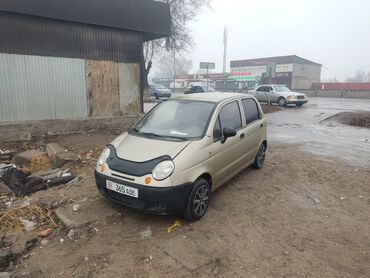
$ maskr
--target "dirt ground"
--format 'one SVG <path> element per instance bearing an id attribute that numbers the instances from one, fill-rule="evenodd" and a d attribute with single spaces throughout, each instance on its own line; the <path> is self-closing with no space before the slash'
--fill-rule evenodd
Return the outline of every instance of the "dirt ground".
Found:
<path id="1" fill-rule="evenodd" d="M 358 127 L 361 127 L 370 128 L 370 112 L 365 111 L 363 112 L 344 112 L 327 119 L 327 121 L 333 121 L 338 122 L 342 124 Z"/>
<path id="2" fill-rule="evenodd" d="M 271 104 L 270 106 L 267 104 L 260 104 L 262 108 L 264 113 L 267 114 L 274 113 L 282 110 L 282 108 L 277 105 L 275 105 Z"/>
<path id="3" fill-rule="evenodd" d="M 90 216 L 98 213 L 102 205 L 115 213 L 111 216 L 74 229 L 75 235 L 70 239 L 66 236 L 70 230 L 60 225 L 49 238 L 48 245 L 43 246 L 38 242 L 36 247 L 17 259 L 16 265 L 8 269 L 16 277 L 369 277 L 370 269 L 370 173 L 369 169 L 355 168 L 342 162 L 314 156 L 300 151 L 298 145 L 270 144 L 265 167 L 259 171 L 247 169 L 225 185 L 212 196 L 209 211 L 201 221 L 189 223 L 176 216 L 160 216 L 144 214 L 130 209 L 111 204 L 100 196 L 94 184 L 93 172 L 94 162 L 70 165 L 72 172 L 80 177 L 78 184 L 61 186 L 33 194 L 29 199 L 20 199 L 14 202 L 62 201 L 66 203 L 78 203 L 83 208 L 75 214 Z M 95 160 L 102 149 L 116 135 L 102 134 L 74 135 L 49 139 L 73 150 L 87 151 L 94 150 Z M 37 231 L 25 233 L 12 231 L 5 235 L 13 250 L 22 248 L 26 240 L 35 237 Z M 178 219 L 182 220 L 182 225 L 169 234 L 165 229 Z"/>

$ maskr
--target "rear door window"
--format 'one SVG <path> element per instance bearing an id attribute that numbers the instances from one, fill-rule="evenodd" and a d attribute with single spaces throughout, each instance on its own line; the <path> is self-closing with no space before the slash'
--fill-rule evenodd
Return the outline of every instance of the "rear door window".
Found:
<path id="1" fill-rule="evenodd" d="M 259 120 L 260 116 L 259 110 L 256 102 L 252 99 L 242 99 L 242 104 L 245 115 L 247 125 L 254 122 L 255 121 Z"/>

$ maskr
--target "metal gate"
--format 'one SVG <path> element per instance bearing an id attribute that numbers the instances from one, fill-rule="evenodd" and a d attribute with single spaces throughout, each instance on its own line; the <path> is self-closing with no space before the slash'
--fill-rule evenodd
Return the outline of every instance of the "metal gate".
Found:
<path id="1" fill-rule="evenodd" d="M 0 53 L 0 122 L 26 121 L 31 120 L 60 119 L 87 117 L 87 103 L 86 90 L 85 63 L 83 59 L 58 58 L 23 55 L 5 54 Z"/>

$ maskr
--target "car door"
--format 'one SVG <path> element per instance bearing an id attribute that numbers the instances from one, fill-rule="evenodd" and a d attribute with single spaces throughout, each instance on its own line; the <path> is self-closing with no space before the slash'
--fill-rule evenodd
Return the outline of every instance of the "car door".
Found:
<path id="1" fill-rule="evenodd" d="M 266 92 L 267 86 L 261 86 L 257 88 L 256 93 L 256 97 L 258 101 L 263 102 L 267 101 Z"/>
<path id="2" fill-rule="evenodd" d="M 224 183 L 228 179 L 240 168 L 243 162 L 240 156 L 240 150 L 242 138 L 242 122 L 241 111 L 238 100 L 235 100 L 224 105 L 220 110 L 218 114 L 216 123 L 214 127 L 213 137 L 214 141 L 212 148 L 213 152 L 212 165 L 213 170 L 214 186 L 217 187 Z M 221 140 L 223 136 L 222 131 L 225 127 L 229 127 L 235 129 L 237 132 L 236 136 L 227 139 L 223 144 Z"/>
<path id="3" fill-rule="evenodd" d="M 245 155 L 244 162 L 247 167 L 253 163 L 257 153 L 260 144 L 264 134 L 264 130 L 266 127 L 266 120 L 263 116 L 255 100 L 251 98 L 245 98 L 241 100 L 243 112 L 245 117 L 245 125 L 243 131 L 245 139 L 242 142 L 242 148 Z"/>
<path id="4" fill-rule="evenodd" d="M 270 94 L 269 92 L 270 96 L 270 101 L 273 102 L 277 102 L 278 98 L 278 95 L 276 91 L 273 86 L 269 86 L 270 88 L 269 87 Z"/>

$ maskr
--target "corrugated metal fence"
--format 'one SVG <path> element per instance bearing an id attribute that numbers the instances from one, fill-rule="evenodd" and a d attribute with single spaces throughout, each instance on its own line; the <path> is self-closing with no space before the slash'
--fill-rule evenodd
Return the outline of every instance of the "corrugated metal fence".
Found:
<path id="1" fill-rule="evenodd" d="M 83 59 L 58 58 L 7 54 L 0 53 L 0 122 L 52 119 L 87 117 L 87 107 L 85 67 L 85 63 Z"/>

